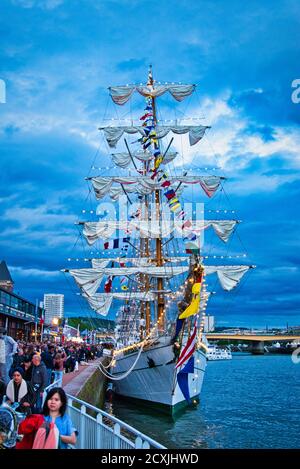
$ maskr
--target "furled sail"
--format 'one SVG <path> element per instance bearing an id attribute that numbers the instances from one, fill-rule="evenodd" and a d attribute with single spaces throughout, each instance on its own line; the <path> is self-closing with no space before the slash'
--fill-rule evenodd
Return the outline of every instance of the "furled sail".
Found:
<path id="1" fill-rule="evenodd" d="M 129 166 L 132 162 L 132 160 L 131 156 L 134 158 L 142 162 L 146 162 L 154 160 L 154 156 L 149 152 L 143 152 L 139 151 L 141 152 L 135 152 L 131 153 L 131 155 L 127 152 L 114 153 L 111 155 L 112 157 L 113 162 L 118 166 L 122 168 L 125 168 Z M 167 152 L 163 160 L 162 164 L 167 164 L 174 160 L 177 154 L 177 152 L 173 152 L 169 151 L 171 152 Z"/>
<path id="2" fill-rule="evenodd" d="M 171 131 L 176 134 L 183 134 L 188 133 L 190 145 L 192 146 L 199 142 L 203 137 L 206 131 L 211 126 L 206 126 L 200 125 L 196 126 L 190 125 L 177 125 L 163 126 L 157 125 L 155 128 L 156 134 L 156 138 L 160 139 L 166 136 Z M 106 127 L 100 127 L 99 130 L 103 130 L 106 139 L 108 144 L 111 148 L 115 148 L 119 140 L 120 140 L 124 133 L 131 134 L 140 133 L 144 138 L 146 134 L 143 126 L 122 126 L 110 127 Z"/>
<path id="3" fill-rule="evenodd" d="M 160 267 L 156 266 L 141 266 L 137 267 L 104 268 L 94 269 L 95 268 L 79 269 L 70 269 L 69 272 L 71 274 L 78 285 L 84 292 L 90 296 L 95 294 L 101 282 L 104 275 L 109 276 L 127 276 L 141 274 L 146 274 L 152 277 L 167 278 L 172 278 L 173 276 L 182 274 L 188 271 L 189 267 L 187 266 L 176 266 L 172 267 L 168 266 L 164 266 Z"/>
<path id="4" fill-rule="evenodd" d="M 129 100 L 131 96 L 135 91 L 139 93 L 145 97 L 151 97 L 155 98 L 160 96 L 167 92 L 169 92 L 174 98 L 176 100 L 180 102 L 188 96 L 192 94 L 195 89 L 196 85 L 174 84 L 167 84 L 161 85 L 157 84 L 154 89 L 149 87 L 145 85 L 135 86 L 137 85 L 119 86 L 109 87 L 110 96 L 115 103 L 119 105 L 123 105 Z"/>
<path id="5" fill-rule="evenodd" d="M 108 294 L 99 296 L 96 297 L 95 295 L 91 296 L 82 294 L 84 295 L 83 296 L 88 302 L 90 306 L 94 311 L 103 316 L 107 316 L 110 310 L 111 305 L 113 300 L 113 296 L 108 296 Z"/>
<path id="6" fill-rule="evenodd" d="M 209 266 L 205 265 L 205 272 L 207 275 L 217 273 L 218 278 L 223 289 L 227 291 L 231 290 L 237 286 L 244 275 L 249 269 L 255 267 L 253 266 L 240 265 L 234 266 Z"/>
<path id="7" fill-rule="evenodd" d="M 88 302 L 91 308 L 99 314 L 106 316 L 108 315 L 113 299 L 123 300 L 135 300 L 147 302 L 157 300 L 157 294 L 151 291 L 146 292 L 123 292 L 101 293 L 97 293 L 91 296 L 84 294 L 82 295 Z M 210 292 L 201 292 L 201 300 L 207 301 L 212 293 Z"/>
<path id="8" fill-rule="evenodd" d="M 135 266 L 147 266 L 157 262 L 156 259 L 152 259 L 147 257 L 135 258 L 127 258 L 117 257 L 113 259 L 95 258 L 91 259 L 92 267 L 96 269 L 98 268 L 107 267 L 108 262 L 112 261 L 115 263 L 119 263 L 121 267 L 124 264 L 132 264 Z M 164 262 L 177 263 L 181 262 L 185 262 L 189 260 L 189 257 L 184 256 L 180 257 L 172 257 L 164 258 Z M 103 261 L 106 264 L 106 265 L 103 265 Z"/>
<path id="9" fill-rule="evenodd" d="M 97 199 L 101 199 L 108 194 L 113 200 L 117 200 L 124 192 L 121 186 L 129 193 L 136 193 L 139 195 L 147 195 L 153 192 L 153 191 L 162 189 L 161 183 L 154 179 L 154 180 L 149 176 L 141 176 L 119 177 L 118 176 L 102 177 L 99 176 L 90 178 Z M 200 184 L 202 188 L 209 197 L 214 194 L 219 187 L 223 178 L 219 176 L 192 176 L 182 175 L 184 176 L 169 177 L 170 182 L 176 184 Z M 118 183 L 119 187 L 113 185 Z"/>
<path id="10" fill-rule="evenodd" d="M 84 294 L 82 295 L 88 302 L 91 308 L 99 314 L 106 316 L 109 312 L 113 299 L 124 300 L 137 300 L 146 302 L 147 301 L 153 301 L 157 300 L 157 294 L 150 291 L 148 292 L 123 292 L 101 293 L 97 293 L 91 296 Z"/>
<path id="11" fill-rule="evenodd" d="M 98 289 L 101 283 L 104 273 L 100 274 L 101 270 L 100 269 L 96 270 L 92 269 L 72 269 L 68 271 L 73 277 L 76 283 L 83 293 L 89 296 L 93 296 Z"/>
<path id="12" fill-rule="evenodd" d="M 144 221 L 114 221 L 110 222 L 84 222 L 83 234 L 90 246 L 98 239 L 106 239 L 111 237 L 115 230 L 126 230 L 127 232 L 135 229 L 139 230 L 139 233 L 142 238 L 161 238 L 168 237 L 174 229 L 173 224 L 167 223 L 160 225 L 159 221 L 150 221 L 152 222 Z"/>
<path id="13" fill-rule="evenodd" d="M 140 273 L 144 273 L 154 277 L 170 278 L 188 271 L 189 266 L 167 267 L 145 266 L 141 266 L 137 267 L 114 268 L 80 269 L 73 269 L 69 271 L 74 278 L 79 287 L 89 296 L 93 296 L 98 289 L 104 275 L 126 276 L 131 275 L 136 275 Z M 237 266 L 209 266 L 205 265 L 205 273 L 208 275 L 215 273 L 217 273 L 220 283 L 223 289 L 229 291 L 237 286 L 243 276 L 252 266 L 239 265 Z"/>
<path id="14" fill-rule="evenodd" d="M 190 228 L 182 231 L 182 221 L 174 223 L 172 220 L 167 219 L 160 222 L 153 220 L 149 221 L 145 220 L 119 221 L 91 222 L 84 222 L 83 234 L 89 245 L 93 244 L 99 239 L 107 239 L 117 230 L 122 230 L 131 231 L 135 229 L 139 231 L 140 238 L 164 238 L 169 236 L 175 230 L 177 234 L 183 236 L 191 231 L 198 233 L 212 226 L 216 234 L 223 242 L 227 242 L 238 222 L 237 220 L 198 220 L 193 222 Z"/>

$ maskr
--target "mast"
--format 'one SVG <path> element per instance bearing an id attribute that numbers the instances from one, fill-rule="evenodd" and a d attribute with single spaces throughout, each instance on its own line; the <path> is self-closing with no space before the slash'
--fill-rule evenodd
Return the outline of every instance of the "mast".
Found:
<path id="1" fill-rule="evenodd" d="M 149 334 L 151 325 L 150 322 L 151 318 L 150 309 L 150 301 L 141 302 L 141 312 L 140 317 L 143 321 L 140 328 L 140 339 L 143 340 L 144 336 Z M 140 242 L 140 251 L 142 256 L 149 258 L 149 239 L 147 238 L 141 237 Z M 141 280 L 144 284 L 144 290 L 147 294 L 150 288 L 149 276 L 146 274 L 140 274 Z M 148 208 L 148 197 L 149 196 L 145 195 L 145 204 L 144 219 L 148 220 L 149 213 Z M 144 164 L 144 174 L 146 174 L 146 161 Z"/>
<path id="2" fill-rule="evenodd" d="M 165 309 L 164 298 L 162 294 L 158 294 L 157 318 L 159 331 L 163 332 L 165 325 Z M 160 267 L 163 265 L 162 246 L 162 242 L 160 238 L 156 238 L 156 265 Z M 159 190 L 155 190 L 156 219 L 159 221 L 160 219 L 160 194 Z M 152 72 L 152 65 L 149 66 L 148 80 L 147 84 L 149 88 L 154 88 L 154 82 Z M 153 95 L 151 98 L 152 102 L 153 114 L 153 119 L 155 127 L 156 127 L 157 122 L 155 97 Z M 163 279 L 158 277 L 157 282 L 157 291 L 163 291 Z M 159 150 L 159 145 L 157 141 L 154 144 L 155 149 Z M 155 157 L 155 162 L 157 161 L 157 157 Z"/>
<path id="3" fill-rule="evenodd" d="M 150 323 L 151 320 L 150 303 L 148 300 L 145 304 L 146 310 L 146 320 L 145 327 L 146 335 L 148 335 L 150 331 L 151 324 Z M 145 245 L 145 257 L 149 258 L 149 240 L 150 239 L 146 238 L 144 239 Z M 145 215 L 148 220 L 149 212 L 148 201 L 148 197 L 146 194 L 145 199 Z M 147 275 L 146 274 L 145 285 L 145 290 L 148 294 L 148 292 L 150 288 L 149 276 Z M 146 164 L 145 162 L 145 166 L 146 168 Z"/>
<path id="4" fill-rule="evenodd" d="M 141 142 L 144 151 L 131 152 L 125 137 L 124 139 L 128 153 L 115 153 L 111 155 L 116 165 L 124 169 L 132 163 L 138 174 L 87 177 L 91 182 L 97 200 L 109 195 L 114 202 L 124 193 L 131 204 L 128 193 L 135 193 L 144 203 L 139 209 L 139 214 L 130 216 L 130 220 L 82 221 L 75 223 L 83 226 L 82 234 L 90 246 L 99 240 L 105 241 L 111 237 L 113 231 L 139 232 L 140 249 L 130 242 L 130 236 L 104 242 L 104 249 L 119 249 L 126 241 L 122 263 L 118 260 L 120 267 L 108 267 L 110 261 L 116 258 L 101 258 L 83 259 L 92 263 L 92 268 L 63 269 L 63 272 L 69 272 L 80 289 L 81 295 L 95 312 L 103 316 L 108 316 L 113 299 L 125 301 L 121 322 L 126 326 L 125 336 L 133 333 L 134 339 L 142 341 L 149 336 L 150 329 L 152 302 L 154 311 L 157 309 L 157 323 L 160 334 L 166 330 L 165 295 L 173 291 L 165 289 L 164 279 L 171 279 L 176 275 L 182 275 L 188 271 L 188 277 L 185 283 L 172 298 L 183 295 L 183 299 L 177 306 L 184 322 L 180 331 L 182 341 L 185 327 L 190 332 L 197 321 L 194 317 L 196 310 L 200 311 L 200 296 L 203 291 L 204 305 L 206 296 L 204 275 L 216 274 L 223 290 L 229 291 L 237 286 L 246 272 L 256 266 L 238 265 L 205 265 L 204 258 L 197 241 L 203 229 L 212 228 L 219 239 L 226 243 L 240 220 L 225 219 L 193 220 L 193 217 L 188 217 L 177 197 L 176 193 L 182 184 L 199 184 L 207 197 L 212 197 L 225 177 L 207 174 L 201 176 L 184 174 L 177 176 L 169 176 L 165 170 L 160 168 L 161 163 L 168 164 L 176 157 L 177 152 L 167 154 L 174 138 L 169 141 L 164 152 L 160 150 L 160 140 L 172 132 L 176 134 L 188 134 L 190 146 L 194 145 L 202 139 L 208 126 L 194 125 L 163 125 L 157 120 L 156 97 L 169 92 L 179 103 L 194 91 L 196 85 L 176 84 L 155 85 L 150 64 L 147 84 L 119 86 L 109 88 L 112 100 L 119 105 L 124 105 L 135 91 L 147 99 L 146 112 L 140 119 L 144 124 L 118 125 L 100 127 L 110 148 L 115 148 L 123 134 L 140 134 L 141 138 L 132 143 Z M 105 290 L 105 293 L 97 292 L 105 276 L 116 277 L 125 277 L 138 286 L 127 293 Z M 165 245 L 173 240 L 172 231 L 177 230 L 176 221 L 184 235 L 185 252 L 193 255 L 189 258 L 180 256 L 172 257 Z M 173 224 L 165 227 L 162 207 L 165 197 L 168 201 L 166 204 L 174 214 Z M 131 258 L 123 259 L 127 255 L 128 245 L 134 248 L 136 252 Z M 165 266 L 165 264 L 188 261 L 190 265 Z M 196 308 L 187 310 L 197 295 Z M 143 163 L 143 169 L 135 164 L 134 158 Z M 155 202 L 155 211 L 153 215 L 149 202 Z M 226 210 L 216 210 L 216 212 L 226 213 Z M 214 258 L 222 258 L 227 256 L 210 256 Z M 141 320 L 138 328 L 137 315 Z M 154 157 L 154 168 L 150 167 Z M 200 284 L 194 290 L 194 283 Z M 140 308 L 135 307 L 139 300 Z M 142 219 L 131 221 L 137 217 Z M 169 238 L 165 243 L 162 239 Z M 151 144 L 150 151 L 146 151 Z M 204 289 L 200 290 L 201 283 Z"/>

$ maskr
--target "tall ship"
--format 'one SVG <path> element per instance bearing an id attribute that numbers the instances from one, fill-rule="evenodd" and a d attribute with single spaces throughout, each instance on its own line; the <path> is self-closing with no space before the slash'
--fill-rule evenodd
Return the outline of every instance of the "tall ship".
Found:
<path id="1" fill-rule="evenodd" d="M 103 167 L 100 173 L 86 177 L 90 188 L 99 204 L 96 210 L 84 211 L 93 220 L 79 220 L 78 225 L 82 236 L 92 251 L 83 261 L 92 265 L 63 271 L 73 277 L 83 298 L 94 312 L 105 317 L 111 312 L 115 315 L 115 347 L 108 365 L 99 364 L 101 371 L 112 382 L 115 393 L 142 403 L 157 406 L 171 414 L 188 405 L 198 405 L 207 362 L 206 354 L 207 348 L 203 335 L 206 308 L 212 292 L 207 289 L 206 276 L 216 276 L 223 290 L 230 291 L 237 286 L 251 265 L 210 265 L 211 256 L 205 256 L 203 249 L 204 231 L 210 231 L 226 245 L 239 220 L 224 218 L 224 211 L 209 210 L 215 217 L 204 218 L 204 203 L 199 203 L 199 197 L 212 199 L 222 186 L 224 177 L 213 174 L 206 168 L 203 174 L 193 174 L 180 168 L 182 153 L 174 149 L 174 136 L 188 134 L 188 146 L 198 145 L 210 127 L 199 123 L 196 117 L 183 123 L 178 119 L 170 121 L 161 119 L 164 108 L 159 106 L 161 97 L 171 96 L 179 104 L 195 92 L 196 84 L 161 83 L 154 80 L 151 65 L 146 83 L 109 87 L 109 94 L 116 108 L 134 100 L 135 94 L 144 97 L 144 107 L 137 111 L 134 103 L 129 106 L 136 115 L 125 123 L 118 115 L 107 125 L 100 127 L 109 151 L 114 175 L 106 175 Z M 187 201 L 183 194 L 192 187 L 192 193 Z M 225 260 L 229 256 L 218 256 Z"/>

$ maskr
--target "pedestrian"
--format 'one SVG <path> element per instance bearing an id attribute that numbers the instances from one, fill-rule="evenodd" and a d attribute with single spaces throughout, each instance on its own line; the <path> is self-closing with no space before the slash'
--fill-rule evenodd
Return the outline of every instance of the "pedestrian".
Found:
<path id="1" fill-rule="evenodd" d="M 21 365 L 24 370 L 24 378 L 27 382 L 31 382 L 32 372 L 33 367 L 32 366 L 32 362 L 30 358 L 30 357 L 25 355 L 23 359 L 23 361 Z"/>
<path id="2" fill-rule="evenodd" d="M 13 357 L 17 350 L 17 344 L 11 336 L 7 336 L 7 331 L 5 327 L 0 327 L 0 377 L 6 384 L 10 381 L 9 375 L 9 371 L 11 367 L 13 361 Z"/>
<path id="3" fill-rule="evenodd" d="M 31 384 L 33 385 L 36 396 L 35 412 L 39 412 L 41 408 L 42 404 L 43 393 L 46 387 L 47 387 L 48 379 L 47 371 L 45 365 L 41 361 L 40 355 L 36 354 L 32 358 L 32 369 Z"/>
<path id="4" fill-rule="evenodd" d="M 75 445 L 76 441 L 76 431 L 70 417 L 66 412 L 67 404 L 67 397 L 65 391 L 61 387 L 51 388 L 48 393 L 45 401 L 43 407 L 43 414 L 47 422 L 51 423 L 55 423 L 59 431 L 60 442 L 59 447 L 62 449 L 67 449 L 67 445 L 70 444 Z"/>
<path id="5" fill-rule="evenodd" d="M 23 349 L 19 344 L 17 353 L 13 356 L 13 361 L 11 369 L 13 372 L 13 369 L 17 368 L 17 367 L 21 366 L 22 363 L 24 358 L 24 351 Z"/>
<path id="6" fill-rule="evenodd" d="M 34 344 L 29 344 L 24 351 L 24 353 L 30 357 L 31 360 L 32 358 L 35 353 L 35 348 Z"/>
<path id="7" fill-rule="evenodd" d="M 61 353 L 61 349 L 60 348 L 58 354 L 57 352 L 53 361 L 54 367 L 54 381 L 58 381 L 57 385 L 58 387 L 62 387 L 63 375 L 64 365 L 65 359 L 66 357 L 64 353 Z"/>
<path id="8" fill-rule="evenodd" d="M 18 403 L 15 409 L 16 411 L 21 413 L 30 414 L 33 409 L 35 402 L 36 397 L 32 384 L 28 383 L 23 379 L 24 373 L 24 369 L 18 366 L 13 372 L 13 376 L 12 380 L 8 384 L 6 390 L 6 403 L 10 404 L 10 405 Z"/>
<path id="9" fill-rule="evenodd" d="M 66 373 L 71 372 L 73 372 L 75 368 L 76 362 L 76 353 L 74 349 L 72 348 L 70 348 L 69 351 L 69 355 L 65 363 Z"/>
<path id="10" fill-rule="evenodd" d="M 48 384 L 46 385 L 50 385 L 51 384 L 52 372 L 54 367 L 53 364 L 53 358 L 51 354 L 49 352 L 47 345 L 44 345 L 42 348 L 41 359 L 44 364 L 45 364 L 47 372 L 48 378 Z"/>

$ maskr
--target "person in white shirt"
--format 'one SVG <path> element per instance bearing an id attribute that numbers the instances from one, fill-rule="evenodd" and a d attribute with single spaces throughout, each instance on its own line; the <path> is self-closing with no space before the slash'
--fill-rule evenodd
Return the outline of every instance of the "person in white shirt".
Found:
<path id="1" fill-rule="evenodd" d="M 7 385 L 10 380 L 9 375 L 9 371 L 12 365 L 13 361 L 13 357 L 17 350 L 17 344 L 12 337 L 6 335 L 7 331 L 5 327 L 0 327 L 0 377 Z"/>

